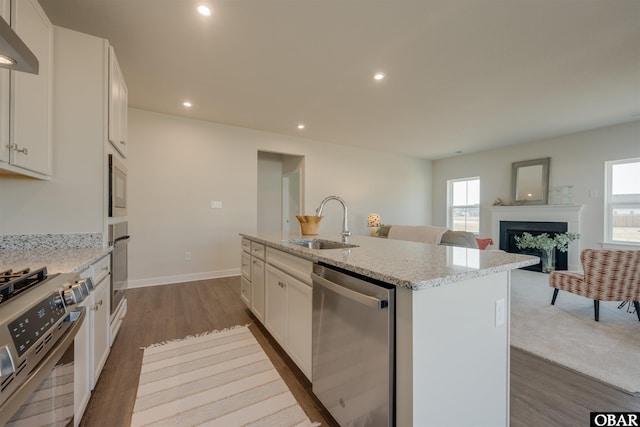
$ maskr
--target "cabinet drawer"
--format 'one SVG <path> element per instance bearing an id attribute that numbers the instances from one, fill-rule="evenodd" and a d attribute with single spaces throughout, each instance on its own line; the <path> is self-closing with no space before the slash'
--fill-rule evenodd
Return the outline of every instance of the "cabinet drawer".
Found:
<path id="1" fill-rule="evenodd" d="M 242 238 L 241 241 L 241 249 L 246 252 L 251 253 L 251 241 L 245 238 Z"/>
<path id="2" fill-rule="evenodd" d="M 265 258 L 265 246 L 266 245 L 255 242 L 251 242 L 251 251 L 252 255 L 260 259 L 264 260 Z"/>
<path id="3" fill-rule="evenodd" d="M 294 255 L 289 254 L 279 250 L 268 247 L 267 250 L 267 263 L 272 265 L 311 286 L 311 274 L 313 265 L 312 261 L 304 259 Z"/>
<path id="4" fill-rule="evenodd" d="M 251 281 L 251 257 L 249 253 L 243 251 L 242 253 L 241 251 L 241 275 L 249 281 Z"/>
<path id="5" fill-rule="evenodd" d="M 93 264 L 93 275 L 94 285 L 97 286 L 101 282 L 103 278 L 110 274 L 110 266 L 111 256 L 106 256 Z"/>

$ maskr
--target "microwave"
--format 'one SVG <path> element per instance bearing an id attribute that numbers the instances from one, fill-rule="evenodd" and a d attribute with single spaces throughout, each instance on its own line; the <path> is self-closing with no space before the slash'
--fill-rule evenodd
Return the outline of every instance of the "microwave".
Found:
<path id="1" fill-rule="evenodd" d="M 124 165 L 116 159 L 114 155 L 110 154 L 108 156 L 109 184 L 109 193 L 108 213 L 109 217 L 127 216 L 127 171 Z"/>

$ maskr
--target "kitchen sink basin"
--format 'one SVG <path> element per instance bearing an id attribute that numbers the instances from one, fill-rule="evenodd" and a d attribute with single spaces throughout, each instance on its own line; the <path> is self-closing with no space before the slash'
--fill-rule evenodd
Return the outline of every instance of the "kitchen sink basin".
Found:
<path id="1" fill-rule="evenodd" d="M 285 242 L 300 246 L 305 247 L 312 249 L 335 249 L 348 248 L 359 247 L 356 245 L 346 243 L 321 239 L 302 239 L 298 240 L 286 240 Z"/>

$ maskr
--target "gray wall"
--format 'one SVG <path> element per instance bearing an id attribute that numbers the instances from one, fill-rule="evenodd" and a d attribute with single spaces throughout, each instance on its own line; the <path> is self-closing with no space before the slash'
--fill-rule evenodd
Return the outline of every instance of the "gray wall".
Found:
<path id="1" fill-rule="evenodd" d="M 466 177 L 479 176 L 481 180 L 481 214 L 480 235 L 488 237 L 492 235 L 490 207 L 495 199 L 500 198 L 506 202 L 510 201 L 511 162 L 547 157 L 551 157 L 550 174 L 550 187 L 568 185 L 573 185 L 573 204 L 584 205 L 582 212 L 582 224 L 583 236 L 581 240 L 581 248 L 599 247 L 604 238 L 604 161 L 640 157 L 640 120 L 628 123 L 509 147 L 434 161 L 432 178 L 433 206 L 432 216 L 434 225 L 446 226 L 446 216 L 447 180 Z"/>

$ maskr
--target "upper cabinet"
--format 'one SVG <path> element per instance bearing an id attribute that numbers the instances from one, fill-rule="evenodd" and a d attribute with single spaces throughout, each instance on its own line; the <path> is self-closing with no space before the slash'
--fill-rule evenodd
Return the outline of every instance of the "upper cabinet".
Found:
<path id="1" fill-rule="evenodd" d="M 127 138 L 128 126 L 127 121 L 128 91 L 113 48 L 110 46 L 109 51 L 109 115 L 108 138 L 111 143 L 122 156 L 126 158 L 127 152 Z"/>
<path id="2" fill-rule="evenodd" d="M 39 62 L 39 75 L 20 72 L 3 70 L 0 75 L 0 169 L 6 172 L 19 174 L 47 180 L 52 173 L 52 75 L 53 27 L 37 0 L 12 0 L 9 8 L 6 0 L 0 6 L 3 17 L 37 57 Z"/>

